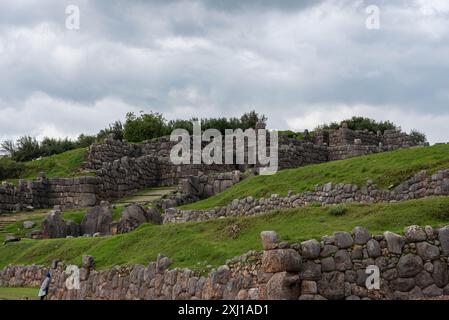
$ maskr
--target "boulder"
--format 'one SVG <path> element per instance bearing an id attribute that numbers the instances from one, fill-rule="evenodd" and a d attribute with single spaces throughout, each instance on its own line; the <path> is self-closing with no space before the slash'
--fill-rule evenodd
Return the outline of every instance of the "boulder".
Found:
<path id="1" fill-rule="evenodd" d="M 416 244 L 417 254 L 424 260 L 434 260 L 440 257 L 440 251 L 438 247 L 429 243 L 425 242 L 420 242 Z"/>
<path id="2" fill-rule="evenodd" d="M 5 236 L 4 245 L 11 242 L 17 242 L 21 240 L 21 238 L 16 236 L 11 235 L 7 235 Z"/>
<path id="3" fill-rule="evenodd" d="M 34 227 L 35 226 L 35 222 L 31 221 L 24 221 L 23 223 L 23 227 L 26 229 L 30 229 Z"/>
<path id="4" fill-rule="evenodd" d="M 405 239 L 401 236 L 391 232 L 388 231 L 383 234 L 387 243 L 387 248 L 390 253 L 398 254 L 402 254 L 402 249 L 405 243 Z"/>
<path id="5" fill-rule="evenodd" d="M 423 270 L 423 262 L 422 258 L 416 255 L 412 254 L 407 254 L 409 255 L 402 256 L 399 260 L 398 265 L 397 263 L 398 276 L 401 277 L 412 277 L 416 275 Z"/>
<path id="6" fill-rule="evenodd" d="M 338 248 L 343 249 L 351 247 L 353 244 L 353 240 L 351 236 L 348 232 L 335 232 L 334 235 L 335 243 Z"/>
<path id="7" fill-rule="evenodd" d="M 345 298 L 345 276 L 343 272 L 339 272 L 335 271 L 335 272 L 324 273 L 321 278 L 317 283 L 318 287 L 318 292 L 324 297 L 331 300 L 339 300 Z"/>
<path id="8" fill-rule="evenodd" d="M 161 273 L 165 270 L 172 264 L 172 260 L 169 258 L 161 254 L 159 254 L 157 258 L 156 264 L 155 269 L 156 267 L 156 272 Z"/>
<path id="9" fill-rule="evenodd" d="M 357 227 L 354 228 L 352 232 L 354 239 L 354 243 L 356 244 L 363 245 L 367 243 L 371 238 L 371 235 L 367 229 L 362 227 L 357 226 Z"/>
<path id="10" fill-rule="evenodd" d="M 433 262 L 433 268 L 432 277 L 436 285 L 441 288 L 447 285 L 449 281 L 448 276 L 448 264 L 439 260 L 437 260 Z"/>
<path id="11" fill-rule="evenodd" d="M 148 208 L 146 211 L 147 221 L 153 224 L 159 225 L 163 223 L 163 218 L 160 212 L 160 211 L 155 208 Z"/>
<path id="12" fill-rule="evenodd" d="M 67 235 L 67 228 L 66 221 L 62 217 L 60 211 L 52 210 L 42 222 L 43 234 L 44 238 L 65 238 Z"/>
<path id="13" fill-rule="evenodd" d="M 427 239 L 427 235 L 425 231 L 422 227 L 415 225 L 411 225 L 413 226 L 406 227 L 404 231 L 404 235 L 407 241 L 410 242 L 415 242 L 424 241 Z"/>
<path id="14" fill-rule="evenodd" d="M 351 260 L 350 255 L 347 250 L 341 249 L 334 255 L 336 269 L 339 271 L 343 271 L 351 269 L 353 265 Z"/>
<path id="15" fill-rule="evenodd" d="M 225 284 L 229 281 L 231 274 L 231 272 L 229 266 L 225 265 L 221 266 L 217 269 L 217 270 L 212 273 L 211 278 L 212 284 L 218 283 L 221 284 Z"/>
<path id="16" fill-rule="evenodd" d="M 374 239 L 370 239 L 367 243 L 367 247 L 366 247 L 368 255 L 372 258 L 376 258 L 380 256 L 381 254 L 381 249 L 380 245 L 378 241 Z"/>
<path id="17" fill-rule="evenodd" d="M 267 292 L 267 298 L 270 300 L 294 300 L 298 299 L 300 292 L 299 277 L 298 275 L 285 272 L 281 272 L 273 275 L 269 281 L 268 281 L 266 290 Z"/>
<path id="18" fill-rule="evenodd" d="M 82 258 L 82 267 L 88 269 L 93 269 L 94 267 L 94 259 L 93 257 L 88 255 L 84 255 Z"/>
<path id="19" fill-rule="evenodd" d="M 126 233 L 131 231 L 135 229 L 142 224 L 150 221 L 156 224 L 162 224 L 162 217 L 157 210 L 152 208 L 147 210 L 136 204 L 131 204 L 125 208 L 119 221 L 117 225 L 117 233 Z"/>
<path id="20" fill-rule="evenodd" d="M 276 246 L 278 242 L 278 237 L 275 231 L 262 231 L 260 235 L 262 243 L 263 249 L 266 250 L 270 250 L 276 248 Z"/>
<path id="21" fill-rule="evenodd" d="M 449 226 L 446 226 L 438 230 L 438 239 L 439 239 L 442 251 L 442 254 L 445 256 L 449 256 Z"/>
<path id="22" fill-rule="evenodd" d="M 272 273 L 285 271 L 292 272 L 296 272 L 301 270 L 302 260 L 300 255 L 293 249 L 276 249 L 274 250 L 264 251 L 262 258 L 262 269 L 266 272 Z"/>
<path id="23" fill-rule="evenodd" d="M 108 204 L 104 204 L 102 205 L 89 208 L 81 223 L 81 234 L 86 235 L 86 234 L 91 235 L 98 233 L 102 235 L 110 235 L 110 226 L 112 222 L 113 217 L 112 216 L 112 210 Z"/>
<path id="24" fill-rule="evenodd" d="M 80 225 L 76 223 L 73 221 L 67 221 L 66 224 L 66 235 L 69 236 L 76 237 L 80 236 Z"/>
<path id="25" fill-rule="evenodd" d="M 301 243 L 301 253 L 303 258 L 310 259 L 314 259 L 318 258 L 320 254 L 321 246 L 319 242 L 317 240 L 313 239 L 314 240 L 308 240 Z"/>

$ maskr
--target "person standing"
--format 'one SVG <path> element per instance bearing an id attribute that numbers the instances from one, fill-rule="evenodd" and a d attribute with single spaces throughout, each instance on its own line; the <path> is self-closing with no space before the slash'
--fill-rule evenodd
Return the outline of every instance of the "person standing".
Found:
<path id="1" fill-rule="evenodd" d="M 51 280 L 51 275 L 49 271 L 46 274 L 45 278 L 42 283 L 39 291 L 38 295 L 40 298 L 40 300 L 44 300 L 48 294 L 48 292 Z"/>

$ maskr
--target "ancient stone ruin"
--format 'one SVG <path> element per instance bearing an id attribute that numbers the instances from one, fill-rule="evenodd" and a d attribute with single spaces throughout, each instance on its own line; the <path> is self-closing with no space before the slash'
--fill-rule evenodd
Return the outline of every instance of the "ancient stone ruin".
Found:
<path id="1" fill-rule="evenodd" d="M 230 175 L 237 170 L 241 172 L 257 169 L 258 165 L 216 165 L 194 164 L 174 165 L 169 158 L 171 148 L 176 144 L 166 136 L 139 144 L 133 144 L 109 138 L 104 143 L 91 145 L 86 161 L 85 169 L 94 172 L 92 176 L 69 178 L 47 178 L 43 175 L 35 181 L 20 181 L 17 186 L 4 182 L 0 187 L 0 212 L 20 211 L 26 208 L 50 208 L 57 204 L 66 207 L 84 207 L 98 205 L 103 199 L 108 201 L 122 197 L 143 188 L 159 186 L 176 185 L 183 179 L 187 179 L 194 190 L 163 206 L 168 207 L 211 195 L 221 191 L 238 181 L 233 176 L 231 179 L 225 178 L 220 183 L 220 174 Z M 279 136 L 279 169 L 294 168 L 310 164 L 318 163 L 419 145 L 412 137 L 398 130 L 386 130 L 383 134 L 364 131 L 355 131 L 343 127 L 328 134 L 319 133 L 314 137 L 307 136 L 304 140 L 300 141 L 283 136 Z"/>
<path id="2" fill-rule="evenodd" d="M 365 228 L 357 227 L 351 232 L 336 232 L 331 236 L 324 236 L 320 241 L 314 239 L 296 243 L 279 242 L 277 234 L 273 231 L 261 232 L 263 252 L 252 251 L 230 260 L 224 265 L 212 270 L 206 277 L 187 269 L 169 269 L 172 260 L 160 254 L 157 260 L 146 265 L 138 265 L 101 270 L 94 270 L 94 258 L 87 256 L 83 258 L 83 265 L 80 271 L 80 290 L 70 290 L 64 285 L 67 276 L 63 262 L 56 261 L 52 267 L 38 266 L 9 266 L 0 271 L 0 287 L 39 286 L 46 272 L 51 269 L 52 277 L 49 294 L 49 299 L 167 299 L 183 299 L 187 300 L 212 299 L 262 300 L 269 299 L 309 300 L 328 299 L 332 300 L 389 299 L 418 299 L 449 295 L 448 259 L 449 253 L 449 226 L 438 229 L 430 227 L 411 226 L 404 229 L 404 235 L 399 235 L 388 231 L 381 235 L 373 235 Z M 379 288 L 366 285 L 372 269 L 379 270 Z"/>

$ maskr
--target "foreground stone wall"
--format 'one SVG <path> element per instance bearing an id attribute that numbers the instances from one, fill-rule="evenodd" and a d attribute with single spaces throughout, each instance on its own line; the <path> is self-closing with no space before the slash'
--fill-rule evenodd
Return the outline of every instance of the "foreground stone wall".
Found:
<path id="1" fill-rule="evenodd" d="M 273 231 L 261 232 L 263 253 L 251 251 L 244 255 L 233 259 L 204 276 L 187 269 L 169 269 L 172 260 L 160 255 L 157 260 L 147 266 L 138 265 L 95 271 L 93 257 L 83 256 L 83 266 L 80 270 L 80 290 L 68 290 L 65 283 L 68 276 L 64 271 L 64 263 L 54 263 L 49 294 L 50 299 L 214 299 L 243 299 L 258 300 L 273 299 L 306 300 L 329 299 L 333 300 L 386 299 L 420 299 L 430 297 L 438 297 L 449 294 L 449 276 L 448 265 L 449 245 L 449 225 L 438 230 L 431 227 L 410 226 L 405 228 L 403 236 L 388 231 L 381 235 L 373 235 L 361 227 L 357 227 L 351 232 L 336 232 L 331 236 L 325 236 L 319 241 L 314 239 L 292 244 L 278 241 L 277 234 Z M 48 268 L 43 266 L 9 266 L 0 271 L 0 286 L 39 286 Z M 374 267 L 378 272 L 379 287 L 367 287 L 366 281 Z"/>
<path id="2" fill-rule="evenodd" d="M 355 185 L 341 183 L 337 184 L 329 183 L 322 186 L 318 185 L 315 187 L 315 191 L 296 194 L 290 193 L 285 197 L 274 194 L 267 198 L 255 199 L 251 196 L 241 199 L 236 199 L 226 206 L 214 208 L 206 210 L 182 210 L 175 208 L 169 208 L 165 210 L 164 219 L 164 223 L 176 223 L 192 221 L 204 221 L 221 217 L 230 216 L 250 216 L 263 214 L 271 211 L 301 207 L 314 203 L 325 205 L 356 202 L 363 203 L 386 202 L 392 202 L 422 198 L 430 196 L 445 196 L 449 195 L 449 170 L 442 170 L 429 177 L 426 171 L 422 171 L 410 179 L 402 183 L 392 190 L 379 190 L 372 181 L 368 181 L 366 185 L 362 187 Z"/>
<path id="3" fill-rule="evenodd" d="M 20 181 L 17 186 L 9 183 L 3 183 L 0 187 L 0 212 L 19 211 L 28 207 L 39 208 L 48 208 L 57 205 L 62 205 L 66 207 L 82 207 L 95 205 L 99 200 L 99 187 L 102 181 L 97 177 L 87 177 L 65 178 L 49 178 L 41 177 L 34 181 Z"/>

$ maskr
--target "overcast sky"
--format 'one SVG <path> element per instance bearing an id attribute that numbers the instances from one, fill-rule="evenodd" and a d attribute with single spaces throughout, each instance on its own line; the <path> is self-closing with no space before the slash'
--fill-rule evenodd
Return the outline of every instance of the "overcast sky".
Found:
<path id="1" fill-rule="evenodd" d="M 356 115 L 368 116 L 380 120 L 392 120 L 407 131 L 414 128 L 424 131 L 431 142 L 449 141 L 449 0 L 393 0 L 265 1 L 216 0 L 186 1 L 2 0 L 0 4 L 0 140 L 27 134 L 38 136 L 76 137 L 81 133 L 94 133 L 116 120 L 123 120 L 127 111 L 161 111 L 167 119 L 197 117 L 236 116 L 253 109 L 268 116 L 270 128 L 299 130 L 312 129 L 319 124 Z M 70 3 L 80 8 L 80 30 L 66 29 L 66 7 Z M 376 4 L 380 10 L 380 30 L 366 29 L 366 8 Z"/>

